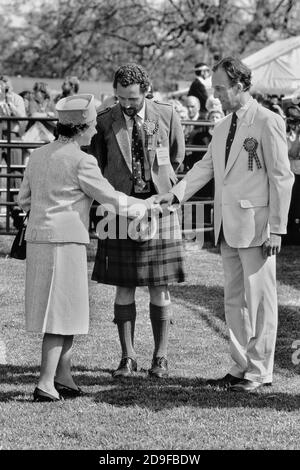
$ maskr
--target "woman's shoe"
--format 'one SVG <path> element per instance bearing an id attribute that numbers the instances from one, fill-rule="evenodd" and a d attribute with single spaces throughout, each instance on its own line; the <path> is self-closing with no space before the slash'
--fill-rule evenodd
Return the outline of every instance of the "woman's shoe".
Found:
<path id="1" fill-rule="evenodd" d="M 54 384 L 55 387 L 59 394 L 65 398 L 75 398 L 80 396 L 84 396 L 85 394 L 79 387 L 76 389 L 75 389 L 59 383 L 55 381 Z"/>
<path id="2" fill-rule="evenodd" d="M 33 393 L 33 401 L 42 402 L 54 402 L 62 400 L 62 398 L 59 394 L 59 397 L 54 396 L 36 387 Z"/>

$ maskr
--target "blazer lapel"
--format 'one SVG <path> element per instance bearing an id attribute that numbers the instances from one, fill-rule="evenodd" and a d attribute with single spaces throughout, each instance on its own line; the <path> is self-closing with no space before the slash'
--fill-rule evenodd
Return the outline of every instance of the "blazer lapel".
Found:
<path id="1" fill-rule="evenodd" d="M 131 149 L 131 147 L 127 130 L 125 119 L 119 105 L 118 105 L 113 108 L 112 114 L 113 120 L 112 127 L 114 132 L 122 155 L 131 173 L 132 172 Z"/>
<path id="2" fill-rule="evenodd" d="M 258 104 L 254 99 L 253 102 L 245 113 L 245 114 L 241 119 L 241 121 L 238 126 L 234 140 L 232 144 L 224 174 L 226 175 L 230 170 L 234 164 L 239 154 L 242 149 L 244 141 L 247 137 L 249 133 L 249 129 L 253 123 L 255 112 L 256 114 Z"/>

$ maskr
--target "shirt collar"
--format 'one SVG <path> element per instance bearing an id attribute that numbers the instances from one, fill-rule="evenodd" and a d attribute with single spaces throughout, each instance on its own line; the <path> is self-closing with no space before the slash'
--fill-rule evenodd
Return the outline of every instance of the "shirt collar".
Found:
<path id="1" fill-rule="evenodd" d="M 253 97 L 251 96 L 247 102 L 240 108 L 236 111 L 236 116 L 237 114 L 238 119 L 241 119 L 247 111 L 251 105 L 253 101 Z"/>

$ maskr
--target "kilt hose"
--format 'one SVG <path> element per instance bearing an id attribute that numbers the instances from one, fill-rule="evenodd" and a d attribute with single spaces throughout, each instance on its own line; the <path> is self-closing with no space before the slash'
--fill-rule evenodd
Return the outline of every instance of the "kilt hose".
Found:
<path id="1" fill-rule="evenodd" d="M 135 241 L 128 236 L 123 238 L 112 237 L 98 240 L 98 245 L 94 268 L 91 279 L 100 283 L 124 287 L 147 286 L 158 286 L 165 285 L 176 282 L 184 282 L 185 278 L 183 263 L 183 252 L 181 232 L 177 212 L 158 217 L 158 232 L 152 239 L 144 241 Z M 116 220 L 116 226 L 118 227 L 119 218 L 117 215 Z"/>

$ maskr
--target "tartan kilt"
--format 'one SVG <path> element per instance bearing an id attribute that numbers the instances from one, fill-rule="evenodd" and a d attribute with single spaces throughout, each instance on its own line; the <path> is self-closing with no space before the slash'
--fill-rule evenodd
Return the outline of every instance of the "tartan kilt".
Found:
<path id="1" fill-rule="evenodd" d="M 183 263 L 183 251 L 181 231 L 177 213 L 175 212 L 158 218 L 158 229 L 155 236 L 152 239 L 144 241 L 136 241 L 132 239 L 127 235 L 127 238 L 118 238 L 114 237 L 98 240 L 98 247 L 92 276 L 92 280 L 101 283 L 123 287 L 148 286 L 157 286 L 166 285 L 175 282 L 183 282 L 185 278 Z M 118 215 L 116 218 L 116 225 L 119 221 Z"/>

